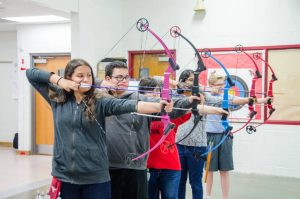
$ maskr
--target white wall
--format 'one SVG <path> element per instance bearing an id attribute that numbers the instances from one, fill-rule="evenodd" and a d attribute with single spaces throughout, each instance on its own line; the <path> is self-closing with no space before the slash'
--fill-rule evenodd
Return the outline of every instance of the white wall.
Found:
<path id="1" fill-rule="evenodd" d="M 251 135 L 246 133 L 244 130 L 236 134 L 234 138 L 234 151 L 233 149 L 235 170 L 237 172 L 261 174 L 292 177 L 300 178 L 300 163 L 299 159 L 300 155 L 300 127 L 295 125 L 263 125 L 257 128 L 257 132 Z"/>
<path id="2" fill-rule="evenodd" d="M 69 53 L 71 50 L 71 31 L 70 24 L 48 24 L 46 25 L 20 25 L 17 30 L 17 36 L 18 64 L 19 68 L 22 67 L 30 68 L 30 53 Z M 32 115 L 33 111 L 32 102 L 32 89 L 29 84 L 26 78 L 25 71 L 19 70 L 19 101 L 18 106 L 19 110 L 19 121 L 18 125 L 19 139 L 19 150 L 30 151 L 32 150 L 32 143 L 33 127 Z M 20 63 L 23 58 L 25 62 L 24 65 Z"/>
<path id="3" fill-rule="evenodd" d="M 17 57 L 17 32 L 15 31 L 0 31 L 0 61 L 16 61 Z"/>
<path id="4" fill-rule="evenodd" d="M 42 6 L 43 6 L 54 9 L 59 10 L 65 12 L 77 12 L 78 10 L 78 1 L 80 0 L 62 0 L 64 1 L 58 0 L 30 0 L 32 1 Z"/>
<path id="5" fill-rule="evenodd" d="M 196 3 L 196 0 L 183 1 L 179 0 L 166 0 L 162 1 L 158 0 L 141 0 L 137 1 L 133 0 L 125 0 L 123 3 L 125 9 L 123 19 L 124 27 L 128 27 L 140 18 L 145 17 L 149 20 L 151 29 L 161 36 L 168 32 L 171 27 L 175 25 L 179 26 L 182 30 L 182 34 L 191 40 L 197 48 L 232 47 L 238 44 L 246 46 L 256 46 L 298 44 L 300 43 L 300 1 L 296 0 L 288 0 L 284 1 L 278 0 L 228 0 L 224 1 L 216 0 L 203 0 L 206 7 L 206 12 L 194 12 L 193 9 Z M 188 44 L 182 40 L 174 46 L 174 39 L 167 34 L 163 39 L 170 48 L 176 48 L 178 52 L 177 55 L 177 61 L 181 66 L 185 66 L 191 59 L 192 50 Z M 124 39 L 124 45 L 127 50 L 140 44 L 139 36 L 133 32 L 128 39 Z M 152 36 L 148 35 L 148 47 L 150 48 L 154 43 Z M 155 48 L 161 48 L 158 44 Z"/>
<path id="6" fill-rule="evenodd" d="M 128 50 L 140 50 L 141 42 L 141 36 L 133 25 L 140 17 L 146 17 L 150 23 L 150 28 L 160 35 L 164 35 L 173 24 L 180 26 L 183 34 L 193 42 L 197 48 L 230 47 L 240 44 L 247 46 L 254 46 L 300 44 L 300 0 L 294 0 L 228 0 L 224 1 L 216 0 L 205 0 L 206 13 L 196 13 L 192 11 L 197 1 L 167 0 L 113 0 L 78 0 L 78 13 L 72 13 L 72 58 L 80 57 L 95 65 L 125 33 L 132 26 L 134 27 L 109 56 L 126 56 Z M 299 154 L 300 126 L 273 125 L 262 125 L 256 134 L 250 136 L 240 131 L 234 140 L 235 171 L 242 172 L 296 177 L 300 178 L 300 161 Z M 57 39 L 62 42 L 64 38 L 68 38 L 67 34 L 62 34 L 58 37 L 54 37 L 56 30 L 46 31 L 37 27 L 24 26 L 18 29 L 18 50 L 22 45 L 25 50 L 24 56 L 28 65 L 28 52 L 59 52 L 68 51 L 67 42 L 59 46 L 64 49 L 59 50 Z M 29 95 L 29 86 L 26 82 L 23 89 L 24 93 L 20 92 L 20 102 L 19 131 L 25 133 L 23 149 L 30 150 L 30 120 L 28 120 L 31 110 Z M 193 53 L 190 47 L 182 40 L 174 46 L 174 40 L 168 36 L 164 36 L 164 40 L 170 48 L 177 48 L 177 60 L 183 67 L 192 59 Z M 146 49 L 151 47 L 156 41 L 149 34 Z M 25 82 L 24 75 L 20 72 L 21 82 Z M 154 49 L 162 49 L 158 44 Z M 19 59 L 24 55 L 20 52 Z M 49 37 L 46 42 L 46 35 Z"/>
<path id="7" fill-rule="evenodd" d="M 85 59 L 94 67 L 96 66 L 96 63 L 105 57 L 105 55 L 113 45 L 115 43 L 119 40 L 123 33 L 122 8 L 121 0 L 116 0 L 112 1 L 106 0 L 79 0 L 79 13 L 72 13 L 72 58 L 79 57 Z M 115 53 L 116 51 L 120 52 L 121 47 L 122 43 L 117 46 L 114 52 Z"/>
<path id="8" fill-rule="evenodd" d="M 17 101 L 18 103 L 17 96 L 17 72 L 15 67 L 17 60 L 17 35 L 16 31 L 11 31 L 1 32 L 0 30 L 0 75 L 1 73 L 0 83 L 2 87 L 0 94 L 1 101 L 0 106 L 0 142 L 12 142 L 14 135 L 18 130 L 17 127 L 18 120 Z"/>

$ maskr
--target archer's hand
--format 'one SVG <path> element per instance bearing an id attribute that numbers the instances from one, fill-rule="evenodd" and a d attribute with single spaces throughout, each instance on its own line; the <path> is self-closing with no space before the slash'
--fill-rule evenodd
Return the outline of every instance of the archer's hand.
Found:
<path id="1" fill-rule="evenodd" d="M 205 100 L 204 101 L 204 96 L 202 95 L 199 96 L 201 97 L 195 96 L 191 95 L 193 96 L 189 96 L 189 101 L 191 105 L 195 100 L 199 102 L 199 104 L 203 104 Z"/>
<path id="2" fill-rule="evenodd" d="M 227 114 L 225 115 L 229 116 L 229 112 L 221 108 L 217 108 L 216 113 L 216 114 L 220 115 Z"/>
<path id="3" fill-rule="evenodd" d="M 257 101 L 258 104 L 264 104 L 268 103 L 268 102 L 270 99 L 272 103 L 274 101 L 274 97 L 266 97 L 264 98 L 258 98 Z"/>
<path id="4" fill-rule="evenodd" d="M 74 91 L 78 91 L 80 88 L 80 83 L 75 82 L 71 80 L 62 78 L 63 79 L 59 80 L 59 82 L 58 86 L 69 92 L 72 90 Z"/>
<path id="5" fill-rule="evenodd" d="M 103 80 L 101 84 L 102 89 L 100 90 L 105 91 L 108 93 L 113 95 L 114 96 L 116 95 L 116 91 L 117 85 L 116 85 L 109 81 L 105 80 Z"/>
<path id="6" fill-rule="evenodd" d="M 172 112 L 173 108 L 173 101 L 172 100 L 169 102 L 165 100 L 161 100 L 160 102 L 161 108 L 162 110 L 164 106 L 164 110 L 167 112 Z"/>

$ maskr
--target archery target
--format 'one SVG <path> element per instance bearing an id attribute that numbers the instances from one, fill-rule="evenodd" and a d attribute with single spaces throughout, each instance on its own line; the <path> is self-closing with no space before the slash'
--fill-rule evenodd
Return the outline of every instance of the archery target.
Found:
<path id="1" fill-rule="evenodd" d="M 235 75 L 231 75 L 231 77 L 235 84 L 235 86 L 234 86 L 229 90 L 229 94 L 232 95 L 240 97 L 248 97 L 249 95 L 249 88 L 246 82 L 240 77 Z M 232 111 L 236 111 L 242 108 L 242 106 L 234 105 L 230 105 L 230 110 Z"/>
<path id="2" fill-rule="evenodd" d="M 249 68 L 244 68 L 240 69 L 228 69 L 229 74 L 231 74 L 231 77 L 235 84 L 236 85 L 229 90 L 229 94 L 234 96 L 241 97 L 248 97 L 252 82 L 253 74 L 253 69 Z M 231 112 L 230 115 L 230 119 L 233 121 L 244 121 L 248 120 L 249 116 L 249 112 L 248 105 L 241 106 L 237 105 L 231 105 L 230 108 Z M 226 75 L 223 69 L 215 68 L 209 68 L 207 72 L 208 76 L 207 79 L 211 73 L 215 72 L 222 75 L 226 76 Z M 259 107 L 255 107 L 257 112 L 261 112 Z M 208 80 L 205 84 L 208 85 Z M 261 114 L 258 114 L 259 118 Z M 256 117 L 257 120 L 257 115 Z"/>
<path id="3" fill-rule="evenodd" d="M 233 52 L 215 52 L 214 57 L 220 61 L 226 68 L 231 76 L 236 85 L 229 90 L 229 94 L 241 97 L 249 97 L 249 90 L 251 90 L 252 82 L 256 68 L 253 61 L 257 64 L 258 69 L 262 75 L 264 74 L 265 70 L 264 64 L 259 60 L 252 60 L 244 54 Z M 211 58 L 204 58 L 203 61 L 207 69 L 200 74 L 199 82 L 202 84 L 207 85 L 207 79 L 212 71 L 216 71 L 221 74 L 225 75 L 224 71 L 216 61 Z M 233 122 L 241 122 L 248 121 L 250 112 L 247 105 L 241 106 L 231 106 L 232 110 L 229 118 Z M 254 108 L 257 113 L 252 121 L 255 122 L 261 122 L 263 119 L 264 110 L 264 106 L 259 105 L 255 103 Z M 262 95 L 261 92 L 264 91 L 264 84 L 265 80 L 263 76 L 263 78 L 257 80 L 255 84 L 256 88 L 256 97 L 261 99 Z M 251 57 L 252 52 L 249 52 Z"/>

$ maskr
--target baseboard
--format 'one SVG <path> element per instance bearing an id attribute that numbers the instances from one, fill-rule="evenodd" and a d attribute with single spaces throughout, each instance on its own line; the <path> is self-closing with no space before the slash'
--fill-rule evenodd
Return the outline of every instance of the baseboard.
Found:
<path id="1" fill-rule="evenodd" d="M 30 155 L 33 153 L 31 151 L 17 150 L 16 153 L 18 155 Z"/>
<path id="2" fill-rule="evenodd" d="M 0 142 L 0 146 L 5 147 L 13 147 L 13 143 L 9 142 Z"/>

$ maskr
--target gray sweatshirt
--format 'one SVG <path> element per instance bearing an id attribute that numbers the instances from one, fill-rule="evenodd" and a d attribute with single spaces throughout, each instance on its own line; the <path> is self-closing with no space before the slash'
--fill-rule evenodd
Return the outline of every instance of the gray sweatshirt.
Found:
<path id="1" fill-rule="evenodd" d="M 107 142 L 109 162 L 110 169 L 119 169 L 124 168 L 141 170 L 146 169 L 146 165 L 147 157 L 142 158 L 136 161 L 130 161 L 135 157 L 149 150 L 149 145 L 150 123 L 153 118 L 138 115 L 126 114 L 116 116 L 111 116 L 106 118 L 107 130 Z M 148 97 L 144 95 L 133 93 L 128 93 L 120 97 L 123 99 L 133 99 L 137 100 L 154 102 L 159 100 L 158 98 L 154 98 Z M 191 106 L 187 98 L 182 99 L 178 99 L 174 100 L 174 107 L 189 108 Z M 171 118 L 175 118 L 185 114 L 186 111 L 175 110 L 169 114 Z"/>
<path id="2" fill-rule="evenodd" d="M 199 122 L 192 133 L 185 139 L 179 143 L 179 144 L 187 146 L 204 147 L 208 146 L 207 145 L 207 141 L 206 126 L 207 115 L 203 115 L 203 120 L 205 121 L 199 121 Z M 186 136 L 194 126 L 194 116 L 192 115 L 190 119 L 186 122 L 178 127 L 176 137 L 176 141 L 180 140 Z M 212 95 L 209 93 L 205 93 L 205 104 L 211 106 L 220 107 L 222 106 L 223 96 L 216 96 Z M 229 99 L 232 104 L 233 96 L 229 96 Z"/>
<path id="3" fill-rule="evenodd" d="M 60 181 L 78 184 L 89 184 L 106 182 L 110 180 L 108 168 L 108 161 L 105 132 L 103 132 L 100 126 L 105 130 L 105 117 L 113 115 L 134 112 L 136 111 L 136 100 L 125 100 L 103 97 L 97 100 L 95 106 L 95 117 L 99 123 L 98 125 L 96 121 L 91 122 L 86 120 L 83 110 L 86 108 L 83 102 L 77 104 L 74 96 L 70 94 L 65 103 L 58 103 L 52 100 L 48 96 L 48 92 L 49 88 L 54 86 L 49 81 L 51 73 L 33 68 L 26 71 L 27 78 L 31 84 L 43 97 L 49 104 L 53 112 L 55 137 L 54 135 L 54 152 L 52 164 L 52 175 L 57 177 Z"/>

